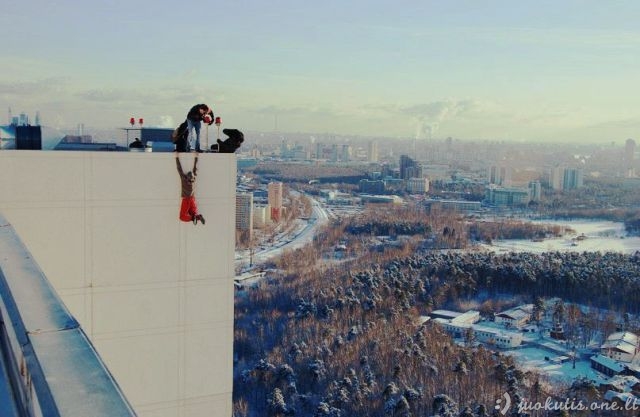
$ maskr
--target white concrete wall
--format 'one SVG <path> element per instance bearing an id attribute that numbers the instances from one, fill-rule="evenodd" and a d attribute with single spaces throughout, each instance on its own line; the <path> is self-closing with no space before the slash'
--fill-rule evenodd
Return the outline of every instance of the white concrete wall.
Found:
<path id="1" fill-rule="evenodd" d="M 154 417 L 231 416 L 233 328 L 233 279 L 236 159 L 234 154 L 200 154 L 196 198 L 207 225 L 180 222 L 178 218 L 180 203 L 180 184 L 173 153 L 25 151 L 1 151 L 0 156 L 0 210 L 14 227 L 67 306 L 89 336 L 139 416 Z M 194 154 L 180 154 L 185 170 L 191 169 Z"/>

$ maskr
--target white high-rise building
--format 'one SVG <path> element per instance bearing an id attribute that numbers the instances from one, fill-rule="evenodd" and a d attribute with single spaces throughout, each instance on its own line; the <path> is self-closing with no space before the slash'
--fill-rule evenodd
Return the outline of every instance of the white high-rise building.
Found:
<path id="1" fill-rule="evenodd" d="M 426 178 L 411 178 L 407 180 L 406 189 L 409 193 L 416 194 L 426 194 L 429 190 L 429 180 Z"/>
<path id="2" fill-rule="evenodd" d="M 530 181 L 529 184 L 530 196 L 532 201 L 536 201 L 537 202 L 541 200 L 542 194 L 542 190 L 540 181 Z"/>
<path id="3" fill-rule="evenodd" d="M 260 206 L 254 207 L 253 214 L 253 224 L 255 228 L 263 228 L 266 224 L 266 223 L 269 218 L 269 213 L 270 211 L 268 206 Z"/>
<path id="4" fill-rule="evenodd" d="M 626 140 L 625 145 L 624 159 L 625 177 L 630 178 L 634 178 L 636 174 L 635 170 L 634 161 L 635 152 L 636 146 L 636 142 L 630 138 Z"/>
<path id="5" fill-rule="evenodd" d="M 372 141 L 370 142 L 369 143 L 368 154 L 369 162 L 378 162 L 379 160 L 379 155 L 378 144 L 376 141 Z"/>
<path id="6" fill-rule="evenodd" d="M 564 172 L 564 168 L 559 166 L 551 168 L 549 175 L 549 186 L 554 190 L 563 190 Z"/>
<path id="7" fill-rule="evenodd" d="M 206 225 L 179 221 L 181 198 L 180 182 L 172 153 L 0 151 L 0 211 L 16 231 L 68 309 L 79 323 L 139 417 L 230 417 L 232 412 L 233 328 L 236 157 L 232 154 L 200 154 L 196 195 L 199 210 L 206 218 Z M 29 175 L 21 176 L 19 188 L 15 186 L 16 164 Z M 193 154 L 180 154 L 184 166 L 192 166 Z"/>
<path id="8" fill-rule="evenodd" d="M 507 187 L 511 185 L 512 179 L 513 168 L 509 166 L 501 165 L 493 165 L 488 168 L 487 175 L 489 184 L 493 184 Z"/>
<path id="9" fill-rule="evenodd" d="M 549 180 L 551 188 L 555 190 L 568 190 L 580 188 L 583 186 L 583 172 L 582 168 L 570 168 L 562 166 L 556 166 L 550 170 Z"/>

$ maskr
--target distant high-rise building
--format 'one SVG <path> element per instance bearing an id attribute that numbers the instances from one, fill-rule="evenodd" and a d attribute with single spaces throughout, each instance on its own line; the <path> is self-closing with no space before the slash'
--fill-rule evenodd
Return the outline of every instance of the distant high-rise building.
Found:
<path id="1" fill-rule="evenodd" d="M 236 218 L 235 220 L 236 230 L 245 231 L 249 231 L 249 239 L 251 239 L 251 235 L 253 227 L 253 193 L 236 193 Z"/>
<path id="2" fill-rule="evenodd" d="M 40 126 L 41 124 L 40 112 L 38 111 L 36 111 L 35 119 L 34 123 L 36 126 Z"/>
<path id="3" fill-rule="evenodd" d="M 489 184 L 492 184 L 504 186 L 511 186 L 513 168 L 509 166 L 503 165 L 493 165 L 489 167 L 487 174 Z"/>
<path id="4" fill-rule="evenodd" d="M 429 190 L 429 180 L 426 178 L 409 178 L 406 185 L 406 189 L 409 193 L 416 194 L 426 194 Z"/>
<path id="5" fill-rule="evenodd" d="M 337 162 L 338 160 L 338 145 L 336 144 L 332 144 L 331 148 L 331 152 L 330 161 L 333 162 Z"/>
<path id="6" fill-rule="evenodd" d="M 568 190 L 580 188 L 583 186 L 583 170 L 580 168 L 565 168 L 563 176 L 563 184 L 562 186 L 563 190 Z"/>
<path id="7" fill-rule="evenodd" d="M 369 141 L 368 158 L 369 162 L 378 162 L 379 158 L 378 143 L 375 141 L 371 141 L 370 143 Z"/>
<path id="8" fill-rule="evenodd" d="M 564 167 L 556 166 L 550 170 L 549 177 L 549 186 L 554 190 L 563 190 L 564 171 Z"/>
<path id="9" fill-rule="evenodd" d="M 283 192 L 283 182 L 272 182 L 268 184 L 268 203 L 271 209 L 271 220 L 278 221 L 280 220 L 282 214 Z"/>
<path id="10" fill-rule="evenodd" d="M 489 204 L 497 206 L 520 206 L 528 204 L 530 201 L 530 190 L 528 189 L 498 187 L 500 186 L 490 185 L 486 188 L 485 199 Z"/>
<path id="11" fill-rule="evenodd" d="M 580 188 L 583 186 L 583 172 L 582 168 L 572 168 L 557 166 L 553 168 L 552 167 L 549 178 L 550 186 L 555 190 L 568 190 Z"/>
<path id="12" fill-rule="evenodd" d="M 636 148 L 636 142 L 630 138 L 626 140 L 625 145 L 624 161 L 625 175 L 627 178 L 631 178 L 635 177 L 634 156 Z"/>
<path id="13" fill-rule="evenodd" d="M 384 180 L 371 180 L 363 179 L 359 181 L 359 191 L 363 193 L 372 194 L 383 194 L 386 190 L 386 186 Z"/>
<path id="14" fill-rule="evenodd" d="M 260 206 L 254 207 L 253 214 L 253 226 L 257 228 L 263 228 L 266 224 L 267 220 L 269 217 L 268 212 L 269 214 L 268 206 Z"/>
<path id="15" fill-rule="evenodd" d="M 350 162 L 352 153 L 352 149 L 351 145 L 345 144 L 343 144 L 342 147 L 341 158 L 342 162 Z"/>
<path id="16" fill-rule="evenodd" d="M 422 178 L 422 167 L 413 159 L 406 155 L 401 155 L 400 160 L 400 178 L 406 180 L 410 178 Z"/>
<path id="17" fill-rule="evenodd" d="M 529 184 L 530 196 L 532 201 L 536 201 L 537 202 L 541 200 L 542 192 L 541 185 L 540 181 L 530 181 Z"/>

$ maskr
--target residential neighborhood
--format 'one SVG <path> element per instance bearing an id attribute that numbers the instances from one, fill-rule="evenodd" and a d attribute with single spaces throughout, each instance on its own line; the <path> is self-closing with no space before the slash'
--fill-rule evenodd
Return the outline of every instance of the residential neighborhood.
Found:
<path id="1" fill-rule="evenodd" d="M 603 341 L 597 344 L 598 335 L 593 338 L 593 342 L 584 347 L 578 347 L 564 337 L 565 333 L 557 313 L 552 307 L 559 304 L 560 299 L 545 300 L 544 313 L 537 324 L 534 316 L 535 308 L 534 304 L 521 304 L 496 313 L 491 317 L 483 317 L 478 310 L 469 310 L 463 312 L 439 309 L 421 317 L 420 323 L 435 323 L 441 327 L 460 344 L 482 345 L 501 353 L 515 356 L 524 366 L 534 368 L 552 379 L 559 379 L 569 383 L 581 378 L 595 384 L 605 400 L 609 402 L 618 402 L 622 404 L 635 401 L 640 404 L 640 338 L 634 333 L 627 331 L 616 331 L 606 336 L 600 335 Z"/>

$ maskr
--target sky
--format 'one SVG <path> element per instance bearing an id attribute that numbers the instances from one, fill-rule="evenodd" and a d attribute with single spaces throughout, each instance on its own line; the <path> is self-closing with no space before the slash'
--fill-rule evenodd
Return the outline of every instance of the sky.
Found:
<path id="1" fill-rule="evenodd" d="M 377 0 L 271 1 L 114 0 L 99 2 L 68 0 L 7 0 L 0 5 L 0 35 L 3 40 L 0 81 L 0 124 L 7 123 L 9 107 L 14 116 L 25 111 L 32 119 L 38 110 L 43 125 L 65 129 L 83 123 L 86 131 L 128 126 L 129 117 L 144 118 L 146 126 L 176 127 L 193 104 L 208 103 L 222 120 L 223 126 L 240 130 L 324 133 L 397 138 L 532 141 L 622 143 L 628 138 L 639 138 L 640 116 L 640 1 L 522 0 L 381 1 Z"/>

